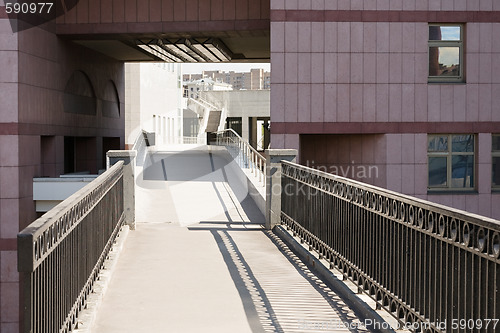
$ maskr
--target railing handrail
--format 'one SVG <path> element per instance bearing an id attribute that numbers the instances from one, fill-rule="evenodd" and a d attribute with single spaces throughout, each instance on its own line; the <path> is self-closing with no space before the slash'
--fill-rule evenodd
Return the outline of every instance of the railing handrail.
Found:
<path id="1" fill-rule="evenodd" d="M 218 110 L 222 108 L 220 107 L 219 107 L 209 102 L 202 98 L 195 99 L 193 98 L 189 98 L 189 99 L 202 107 L 206 109 L 214 110 Z"/>
<path id="2" fill-rule="evenodd" d="M 24 308 L 22 328 L 22 332 L 36 333 L 55 332 L 69 332 L 78 326 L 78 317 L 80 312 L 86 305 L 89 296 L 103 266 L 104 261 L 125 220 L 124 197 L 124 161 L 119 161 L 97 178 L 59 204 L 20 232 L 17 239 L 18 249 L 18 270 L 21 274 L 22 304 Z"/>
<path id="3" fill-rule="evenodd" d="M 220 131 L 214 133 L 217 135 L 217 144 L 220 144 L 220 138 L 222 135 L 222 140 L 231 140 L 233 144 L 235 144 L 240 151 L 241 152 L 240 157 L 235 160 L 240 166 L 242 168 L 249 168 L 253 174 L 257 177 L 259 182 L 263 181 L 262 182 L 263 186 L 267 185 L 266 184 L 266 158 L 249 144 L 249 143 L 238 135 L 239 134 L 230 128 Z"/>
<path id="4" fill-rule="evenodd" d="M 422 199 L 383 188 L 344 177 L 336 175 L 287 161 L 281 161 L 282 164 L 292 166 L 296 168 L 324 178 L 342 182 L 348 185 L 354 185 L 360 187 L 378 194 L 382 194 L 392 199 L 397 199 L 403 202 L 413 204 L 418 203 L 422 208 L 435 210 L 438 213 L 444 213 L 453 217 L 461 219 L 472 220 L 473 222 L 481 225 L 487 227 L 500 230 L 500 221 L 487 217 L 468 212 L 458 209 Z"/>
<path id="5" fill-rule="evenodd" d="M 345 279 L 349 279 L 357 285 L 359 292 L 366 292 L 377 304 L 377 308 L 384 308 L 396 318 L 400 324 L 417 324 L 411 331 L 418 331 L 418 327 L 429 327 L 422 332 L 449 332 L 454 320 L 474 320 L 474 325 L 482 325 L 484 320 L 494 320 L 500 318 L 500 294 L 497 275 L 500 268 L 500 221 L 470 213 L 307 167 L 281 160 L 281 222 L 321 257 L 328 261 L 331 267 L 340 270 Z M 493 324 L 487 332 L 494 331 Z"/>
<path id="6" fill-rule="evenodd" d="M 226 132 L 230 132 L 241 142 L 246 146 L 254 153 L 262 159 L 265 160 L 265 157 L 254 148 L 236 132 L 231 128 L 216 132 L 216 134 L 220 134 Z"/>
<path id="7" fill-rule="evenodd" d="M 119 180 L 124 161 L 120 161 L 81 189 L 57 205 L 17 234 L 18 240 L 24 244 L 31 244 L 30 249 L 25 246 L 18 249 L 18 254 L 19 258 L 18 267 L 19 272 L 33 272 L 42 260 L 51 253 L 56 246 L 78 223 L 68 225 L 69 221 L 63 220 L 66 214 L 77 214 L 76 207 L 86 208 L 84 212 L 78 217 L 80 221 L 91 209 L 95 203 L 87 197 L 91 195 L 96 195 L 100 188 L 107 185 L 103 192 L 99 193 L 99 198 L 105 195 L 112 185 Z M 43 253 L 36 254 L 34 249 L 36 240 L 45 234 L 46 236 L 45 240 L 46 244 L 41 244 Z M 32 241 L 23 242 L 27 238 Z M 60 222 L 58 226 L 56 222 Z"/>

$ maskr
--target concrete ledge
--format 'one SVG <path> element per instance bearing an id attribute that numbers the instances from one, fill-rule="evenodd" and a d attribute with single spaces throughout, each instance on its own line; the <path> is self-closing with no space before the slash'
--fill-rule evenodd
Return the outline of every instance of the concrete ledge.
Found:
<path id="1" fill-rule="evenodd" d="M 107 156 L 110 157 L 135 157 L 137 154 L 138 153 L 134 150 L 111 150 L 107 152 Z"/>
<path id="2" fill-rule="evenodd" d="M 397 326 L 397 321 L 388 313 L 383 310 L 375 310 L 375 302 L 366 295 L 362 294 L 356 294 L 347 284 L 352 284 L 352 288 L 356 288 L 356 286 L 348 281 L 342 281 L 325 265 L 326 261 L 320 260 L 316 254 L 311 252 L 301 244 L 281 225 L 278 225 L 273 228 L 273 232 L 308 266 L 310 270 L 316 274 L 334 292 L 343 299 L 346 304 L 351 308 L 362 322 L 370 321 L 373 323 L 379 323 L 373 327 L 380 327 L 380 329 L 371 329 L 372 332 L 391 333 L 396 331 L 392 328 Z M 367 302 L 373 303 L 371 307 Z M 404 332 L 399 329 L 398 332 Z"/>
<path id="3" fill-rule="evenodd" d="M 270 149 L 266 150 L 266 156 L 274 157 L 275 156 L 296 156 L 298 152 L 297 149 Z M 278 163 L 282 159 L 277 158 Z M 268 153 L 272 153 L 272 155 L 271 155 Z"/>

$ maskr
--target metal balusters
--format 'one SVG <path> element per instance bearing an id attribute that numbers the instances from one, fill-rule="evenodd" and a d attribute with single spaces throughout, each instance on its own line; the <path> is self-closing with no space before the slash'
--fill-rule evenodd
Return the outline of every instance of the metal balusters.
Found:
<path id="1" fill-rule="evenodd" d="M 500 330 L 500 259 L 500 222 L 428 202 L 287 162 L 282 162 L 282 208 L 281 221 L 314 250 L 326 258 L 360 289 L 369 295 L 402 323 L 412 328 L 422 328 L 421 332 L 494 332 Z"/>
<path id="2" fill-rule="evenodd" d="M 18 265 L 21 276 L 23 301 L 25 306 L 24 315 L 23 332 L 70 332 L 77 326 L 77 317 L 84 307 L 104 261 L 124 220 L 123 189 L 123 162 L 119 162 L 91 183 L 67 199 L 23 230 L 18 234 L 18 244 L 19 258 Z"/>
<path id="3" fill-rule="evenodd" d="M 243 169 L 249 169 L 250 172 L 264 187 L 266 182 L 265 157 L 254 149 L 249 143 L 244 140 L 232 129 L 217 132 L 217 144 L 226 146 L 226 147 L 231 154 L 237 164 Z M 237 150 L 237 156 L 233 156 L 232 149 L 233 148 Z"/>

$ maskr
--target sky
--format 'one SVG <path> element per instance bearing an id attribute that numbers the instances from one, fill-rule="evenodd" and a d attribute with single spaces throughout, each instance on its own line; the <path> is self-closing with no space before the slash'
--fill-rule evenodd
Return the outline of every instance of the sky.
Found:
<path id="1" fill-rule="evenodd" d="M 249 69 L 262 68 L 266 70 L 266 71 L 270 71 L 270 63 L 186 63 L 182 65 L 182 74 L 200 74 L 204 69 L 205 71 L 212 70 L 221 70 L 226 72 L 230 71 L 241 72 L 247 72 L 251 70 Z"/>
<path id="2" fill-rule="evenodd" d="M 460 40 L 460 27 L 452 26 L 442 26 L 440 30 L 441 30 L 442 40 Z"/>
<path id="3" fill-rule="evenodd" d="M 459 47 L 440 47 L 439 52 L 439 61 L 440 63 L 448 66 L 453 65 L 459 64 Z M 442 40 L 449 40 L 451 41 L 460 40 L 460 27 L 454 26 L 440 26 L 441 32 Z"/>
<path id="4" fill-rule="evenodd" d="M 439 63 L 440 63 L 447 66 L 455 65 L 459 64 L 459 48 L 457 47 L 440 47 L 439 50 Z"/>

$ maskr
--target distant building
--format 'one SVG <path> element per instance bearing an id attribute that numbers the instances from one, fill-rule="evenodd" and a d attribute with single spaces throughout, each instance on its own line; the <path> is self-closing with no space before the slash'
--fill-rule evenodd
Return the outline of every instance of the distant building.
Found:
<path id="1" fill-rule="evenodd" d="M 255 149 L 262 150 L 268 147 L 270 138 L 269 126 L 270 122 L 270 90 L 257 89 L 257 85 L 253 85 L 254 89 L 245 89 L 233 90 L 233 85 L 210 78 L 200 79 L 198 75 L 187 74 L 183 78 L 188 79 L 199 78 L 192 81 L 184 82 L 184 97 L 186 101 L 186 107 L 184 111 L 184 136 L 195 137 L 201 137 L 205 133 L 230 128 L 236 131 L 243 139 L 248 141 Z M 263 75 L 263 70 L 252 70 L 253 72 Z M 247 81 L 246 86 L 252 87 L 251 79 Z M 204 72 L 212 76 L 217 73 L 222 74 L 218 72 Z M 229 76 L 235 72 L 225 73 Z M 247 80 L 251 75 L 246 75 Z"/>
<path id="2" fill-rule="evenodd" d="M 211 79 L 217 82 L 221 82 L 232 85 L 233 90 L 255 90 L 270 89 L 270 72 L 268 72 L 263 69 L 251 69 L 251 72 L 236 72 L 232 71 L 228 72 L 219 71 L 204 71 L 200 74 L 185 74 L 183 77 L 184 82 L 189 82 L 204 79 Z"/>
<path id="3" fill-rule="evenodd" d="M 156 144 L 173 143 L 178 143 L 183 135 L 183 128 L 181 68 L 181 64 L 165 63 L 127 63 L 125 67 L 126 75 L 125 74 L 126 84 L 125 89 L 127 102 L 125 107 L 126 117 L 125 133 L 127 146 L 131 147 L 142 130 L 156 133 Z"/>
<path id="4" fill-rule="evenodd" d="M 198 99 L 200 92 L 205 91 L 222 91 L 233 90 L 232 85 L 223 82 L 215 81 L 209 78 L 199 79 L 185 83 L 184 86 L 184 92 L 183 96 L 186 98 Z"/>
<path id="5" fill-rule="evenodd" d="M 255 148 L 260 151 L 268 148 L 270 137 L 270 90 L 241 90 L 239 91 L 208 91 L 201 93 L 201 98 L 211 104 L 218 105 L 224 110 L 225 120 L 225 129 L 230 128 L 237 132 L 242 138 L 250 143 Z"/>

